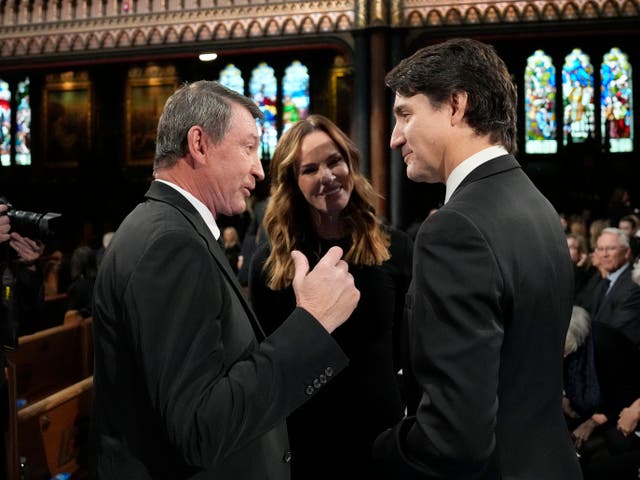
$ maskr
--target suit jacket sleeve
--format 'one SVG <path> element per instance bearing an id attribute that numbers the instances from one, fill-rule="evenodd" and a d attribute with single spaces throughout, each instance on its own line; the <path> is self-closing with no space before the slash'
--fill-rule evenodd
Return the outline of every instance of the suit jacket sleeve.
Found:
<path id="1" fill-rule="evenodd" d="M 310 392 L 305 392 L 314 375 L 324 374 L 329 364 L 336 374 L 347 364 L 346 358 L 332 338 L 309 313 L 298 308 L 274 334 L 258 345 L 246 315 L 227 280 L 201 238 L 169 230 L 156 238 L 141 258 L 125 289 L 125 314 L 131 329 L 131 342 L 138 351 L 132 357 L 141 363 L 138 367 L 154 414 L 165 426 L 169 439 L 182 453 L 187 462 L 198 467 L 208 468 L 270 430 L 307 399 Z M 164 264 L 158 259 L 170 259 Z"/>
<path id="2" fill-rule="evenodd" d="M 599 314 L 596 318 L 618 329 L 630 339 L 636 347 L 640 346 L 640 322 L 638 319 L 640 312 L 640 289 L 631 279 L 630 272 L 623 272 L 629 276 L 617 279 L 621 283 L 620 290 L 616 289 L 617 284 L 613 284 L 612 291 L 607 295 L 615 295 L 609 310 L 602 318 Z"/>
<path id="3" fill-rule="evenodd" d="M 414 256 L 414 277 L 409 296 L 410 347 L 413 369 L 422 394 L 416 416 L 407 418 L 393 429 L 383 433 L 374 445 L 374 456 L 380 460 L 381 471 L 387 469 L 402 478 L 474 478 L 489 467 L 494 449 L 500 350 L 503 336 L 501 320 L 501 301 L 502 279 L 494 253 L 478 228 L 466 218 L 455 212 L 442 210 L 426 221 L 416 237 Z"/>

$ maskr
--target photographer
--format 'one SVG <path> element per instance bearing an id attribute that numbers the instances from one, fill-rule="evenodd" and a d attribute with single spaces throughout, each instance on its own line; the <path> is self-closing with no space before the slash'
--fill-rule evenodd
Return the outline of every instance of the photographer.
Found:
<path id="1" fill-rule="evenodd" d="M 7 472 L 5 439 L 8 425 L 8 389 L 5 373 L 6 359 L 4 353 L 5 346 L 14 347 L 17 336 L 34 331 L 40 318 L 44 303 L 42 272 L 38 267 L 37 262 L 44 250 L 44 245 L 40 242 L 23 236 L 16 232 L 11 232 L 11 221 L 7 213 L 9 206 L 0 202 L 0 273 L 3 277 L 3 287 L 6 280 L 7 273 L 13 277 L 13 292 L 9 301 L 15 303 L 10 307 L 5 304 L 5 292 L 3 288 L 3 301 L 0 308 L 0 325 L 3 336 L 0 348 L 0 364 L 2 371 L 0 377 L 0 452 L 4 452 L 0 457 L 0 477 L 4 477 Z M 17 331 L 13 332 L 14 322 L 19 319 Z M 12 308 L 15 319 L 9 319 L 9 312 Z M 18 256 L 11 255 L 10 247 Z"/>

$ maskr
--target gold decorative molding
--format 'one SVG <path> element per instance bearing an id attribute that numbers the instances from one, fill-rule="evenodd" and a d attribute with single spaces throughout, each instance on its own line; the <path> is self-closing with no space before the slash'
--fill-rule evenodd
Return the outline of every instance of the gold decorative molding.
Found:
<path id="1" fill-rule="evenodd" d="M 459 25 L 527 23 L 608 19 L 640 16 L 640 3 L 636 0 L 563 0 L 503 1 L 499 2 L 458 0 L 441 1 L 437 0 L 404 0 L 402 5 L 404 25 L 410 27 L 431 27 Z"/>
<path id="2" fill-rule="evenodd" d="M 304 35 L 344 33 L 373 26 L 410 27 L 422 28 L 426 27 L 558 22 L 589 20 L 605 20 L 640 16 L 640 0 L 518 0 L 512 1 L 426 0 L 313 0 L 290 2 L 267 0 L 79 0 L 0 0 L 0 64 L 21 59 L 54 58 L 60 55 L 115 52 L 134 49 L 143 50 L 149 47 L 191 45 L 201 42 L 234 40 L 275 39 Z"/>

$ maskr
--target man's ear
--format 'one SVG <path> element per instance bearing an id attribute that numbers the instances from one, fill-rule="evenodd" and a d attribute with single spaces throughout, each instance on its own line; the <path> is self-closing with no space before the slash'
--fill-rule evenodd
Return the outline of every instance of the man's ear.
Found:
<path id="1" fill-rule="evenodd" d="M 192 126 L 187 133 L 187 141 L 188 151 L 194 162 L 194 166 L 206 163 L 206 152 L 210 145 L 208 137 L 200 126 Z"/>
<path id="2" fill-rule="evenodd" d="M 452 110 L 451 122 L 452 126 L 461 123 L 464 118 L 467 104 L 468 96 L 467 91 L 457 91 L 451 94 L 450 101 L 451 106 Z"/>

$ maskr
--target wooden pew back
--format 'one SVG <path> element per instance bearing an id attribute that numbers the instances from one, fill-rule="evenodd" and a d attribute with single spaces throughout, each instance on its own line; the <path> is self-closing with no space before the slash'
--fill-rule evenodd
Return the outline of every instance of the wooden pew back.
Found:
<path id="1" fill-rule="evenodd" d="M 92 319 L 73 318 L 68 323 L 19 338 L 19 347 L 15 351 L 7 353 L 10 402 L 9 462 L 11 466 L 10 479 L 19 479 L 18 457 L 25 456 L 32 477 L 49 478 L 57 473 L 78 471 L 84 450 L 92 397 L 92 376 L 93 362 Z M 25 403 L 16 409 L 18 399 Z"/>

